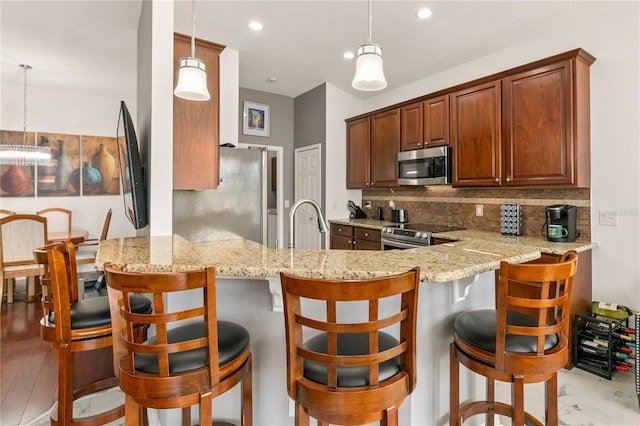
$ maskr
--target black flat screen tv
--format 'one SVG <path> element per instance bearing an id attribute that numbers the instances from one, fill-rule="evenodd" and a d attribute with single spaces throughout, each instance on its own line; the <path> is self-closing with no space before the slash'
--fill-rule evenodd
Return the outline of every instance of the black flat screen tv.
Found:
<path id="1" fill-rule="evenodd" d="M 135 229 L 140 229 L 146 227 L 148 223 L 146 194 L 144 182 L 144 175 L 134 125 L 128 110 L 124 101 L 121 101 L 120 112 L 119 116 L 117 134 L 119 158 L 120 181 L 122 184 L 122 189 L 125 213 L 127 217 L 133 225 Z"/>

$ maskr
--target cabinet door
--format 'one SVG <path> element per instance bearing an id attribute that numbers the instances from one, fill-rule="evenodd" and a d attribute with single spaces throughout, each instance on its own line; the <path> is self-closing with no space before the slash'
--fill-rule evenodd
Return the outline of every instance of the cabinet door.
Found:
<path id="1" fill-rule="evenodd" d="M 333 249 L 349 250 L 353 250 L 354 246 L 353 241 L 354 227 L 346 225 L 331 223 L 330 226 L 330 248 Z"/>
<path id="2" fill-rule="evenodd" d="M 423 131 L 423 103 L 420 102 L 410 105 L 401 108 L 401 148 L 400 146 L 401 151 L 407 151 L 421 148 L 424 140 Z"/>
<path id="3" fill-rule="evenodd" d="M 449 96 L 445 95 L 424 101 L 422 105 L 423 119 L 423 147 L 429 147 L 444 146 L 449 145 Z"/>
<path id="4" fill-rule="evenodd" d="M 196 39 L 195 53 L 198 58 L 205 62 L 208 88 L 212 95 L 210 101 L 198 102 L 186 100 L 173 96 L 173 188 L 179 190 L 200 190 L 217 188 L 218 182 L 219 113 L 219 55 L 224 46 Z M 179 62 L 180 58 L 191 56 L 190 47 L 190 37 L 179 34 L 174 34 L 174 88 L 177 82 Z"/>
<path id="5" fill-rule="evenodd" d="M 353 242 L 353 238 L 345 236 L 332 234 L 330 236 L 330 249 L 349 250 L 354 250 Z"/>
<path id="6" fill-rule="evenodd" d="M 371 187 L 393 187 L 398 186 L 397 179 L 397 155 L 400 149 L 400 109 L 398 108 L 393 110 L 376 114 L 371 117 Z"/>
<path id="7" fill-rule="evenodd" d="M 574 184 L 574 150 L 572 136 L 572 65 L 570 60 L 564 62 L 525 72 L 505 78 L 503 94 L 504 109 L 505 165 L 505 184 L 515 186 L 561 184 L 569 185 Z"/>
<path id="8" fill-rule="evenodd" d="M 455 187 L 472 186 L 501 186 L 501 112 L 500 81 L 495 81 L 470 88 L 451 94 L 451 132 L 453 152 L 452 183 Z"/>
<path id="9" fill-rule="evenodd" d="M 381 231 L 379 230 L 359 227 L 354 227 L 354 249 L 359 250 L 381 250 Z"/>
<path id="10" fill-rule="evenodd" d="M 369 188 L 370 184 L 370 163 L 371 159 L 370 144 L 370 124 L 369 117 L 365 117 L 354 121 L 347 122 L 347 189 L 362 189 Z"/>

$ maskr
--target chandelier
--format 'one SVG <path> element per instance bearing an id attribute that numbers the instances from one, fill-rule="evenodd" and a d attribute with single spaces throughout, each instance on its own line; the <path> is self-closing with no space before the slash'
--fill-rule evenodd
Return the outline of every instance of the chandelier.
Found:
<path id="1" fill-rule="evenodd" d="M 24 71 L 24 114 L 23 137 L 23 144 L 14 144 L 0 145 L 0 164 L 5 165 L 24 165 L 28 166 L 35 165 L 51 165 L 51 153 L 49 147 L 42 147 L 31 145 L 27 145 L 27 131 L 26 127 L 27 117 L 27 71 L 33 68 L 29 65 L 23 64 L 18 64 Z"/>

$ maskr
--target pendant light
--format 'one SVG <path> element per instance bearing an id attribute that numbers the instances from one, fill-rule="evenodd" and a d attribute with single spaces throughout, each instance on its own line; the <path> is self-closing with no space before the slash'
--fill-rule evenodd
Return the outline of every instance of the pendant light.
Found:
<path id="1" fill-rule="evenodd" d="M 188 100 L 199 101 L 206 101 L 210 99 L 210 95 L 207 86 L 207 79 L 205 67 L 205 63 L 199 59 L 195 57 L 195 0 L 192 0 L 192 25 L 191 48 L 191 56 L 181 58 L 179 71 L 178 82 L 174 91 L 175 96 Z"/>
<path id="2" fill-rule="evenodd" d="M 18 64 L 24 71 L 24 113 L 23 136 L 23 145 L 0 145 L 0 164 L 5 165 L 23 165 L 27 166 L 38 165 L 50 165 L 51 157 L 50 148 L 31 145 L 27 145 L 27 130 L 26 126 L 27 120 L 27 71 L 33 68 L 29 65 L 23 64 Z"/>
<path id="3" fill-rule="evenodd" d="M 382 47 L 371 42 L 371 0 L 368 3 L 368 39 L 367 43 L 361 44 L 357 51 L 356 71 L 352 83 L 352 87 L 358 90 L 365 91 L 375 91 L 383 89 L 388 85 L 383 73 Z"/>

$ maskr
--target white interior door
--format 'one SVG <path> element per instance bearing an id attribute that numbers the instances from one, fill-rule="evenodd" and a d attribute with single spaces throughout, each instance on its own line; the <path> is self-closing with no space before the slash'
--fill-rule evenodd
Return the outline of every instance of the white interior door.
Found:
<path id="1" fill-rule="evenodd" d="M 321 144 L 316 144 L 295 150 L 295 197 L 296 201 L 303 199 L 311 199 L 321 205 L 322 178 L 321 167 Z M 297 210 L 294 224 L 295 234 L 295 247 L 301 249 L 321 249 L 321 235 L 318 228 L 317 215 L 314 209 L 308 204 L 304 204 Z"/>

